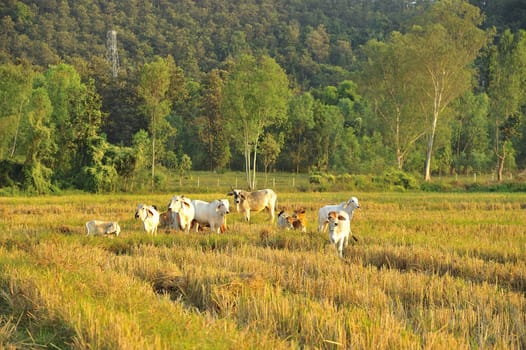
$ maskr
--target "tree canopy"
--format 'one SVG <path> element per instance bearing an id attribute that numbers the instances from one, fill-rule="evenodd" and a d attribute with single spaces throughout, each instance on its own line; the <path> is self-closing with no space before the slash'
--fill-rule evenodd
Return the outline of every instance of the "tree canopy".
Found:
<path id="1" fill-rule="evenodd" d="M 522 122 L 525 110 L 523 68 L 526 21 L 521 1 L 416 0 L 364 1 L 360 0 L 252 1 L 116 1 L 104 3 L 91 0 L 67 1 L 8 0 L 0 3 L 0 187 L 10 186 L 41 193 L 72 187 L 90 191 L 130 190 L 162 184 L 165 172 L 185 173 L 187 168 L 220 171 L 227 169 L 247 171 L 246 187 L 257 187 L 256 171 L 331 172 L 357 174 L 382 174 L 391 168 L 419 174 L 494 172 L 500 180 L 505 172 L 518 172 L 526 167 L 526 128 Z"/>

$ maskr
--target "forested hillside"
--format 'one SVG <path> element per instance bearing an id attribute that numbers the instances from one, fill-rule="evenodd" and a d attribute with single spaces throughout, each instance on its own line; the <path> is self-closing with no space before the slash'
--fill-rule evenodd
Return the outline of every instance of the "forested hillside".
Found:
<path id="1" fill-rule="evenodd" d="M 526 107 L 526 6 L 523 1 L 399 0 L 368 1 L 364 0 L 289 0 L 183 1 L 7 0 L 0 3 L 0 187 L 11 187 L 41 193 L 72 187 L 90 191 L 125 190 L 161 185 L 168 171 L 183 174 L 189 170 L 247 170 L 247 186 L 255 171 L 324 172 L 358 174 L 381 174 L 390 169 L 412 173 L 428 180 L 438 174 L 494 173 L 497 181 L 526 168 L 526 128 L 523 122 Z"/>

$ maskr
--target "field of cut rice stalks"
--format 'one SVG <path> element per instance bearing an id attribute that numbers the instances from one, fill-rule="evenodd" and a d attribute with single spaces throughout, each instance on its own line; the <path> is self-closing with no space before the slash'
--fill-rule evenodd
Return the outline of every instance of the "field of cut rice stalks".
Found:
<path id="1" fill-rule="evenodd" d="M 282 231 L 270 224 L 266 212 L 253 214 L 251 224 L 243 222 L 239 213 L 229 213 L 227 233 L 192 232 L 188 234 L 162 230 L 154 237 L 144 234 L 140 221 L 134 219 L 135 207 L 142 202 L 166 208 L 172 194 L 110 195 L 76 194 L 65 196 L 0 198 L 0 348 L 13 349 L 408 349 L 526 349 L 526 196 L 520 194 L 333 193 L 278 193 L 278 206 L 290 210 L 305 207 L 309 222 L 307 232 Z M 317 233 L 317 211 L 322 205 L 345 201 L 352 195 L 359 197 L 361 208 L 354 213 L 352 231 L 358 239 L 346 248 L 342 260 L 328 241 L 328 235 Z M 84 223 L 90 219 L 118 220 L 122 230 L 118 237 L 86 236 Z M 206 200 L 225 198 L 224 194 L 187 194 L 188 197 Z"/>

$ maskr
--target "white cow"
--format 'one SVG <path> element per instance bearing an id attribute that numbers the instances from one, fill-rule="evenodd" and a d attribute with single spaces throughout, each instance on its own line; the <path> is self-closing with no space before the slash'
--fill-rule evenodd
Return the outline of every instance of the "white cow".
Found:
<path id="1" fill-rule="evenodd" d="M 114 234 L 117 236 L 119 235 L 121 230 L 119 224 L 114 221 L 110 221 L 92 220 L 85 223 L 87 232 L 87 236 L 92 235 L 105 235 Z"/>
<path id="2" fill-rule="evenodd" d="M 328 205 L 323 207 L 319 209 L 318 214 L 318 228 L 319 232 L 324 232 L 327 226 L 328 222 L 327 220 L 329 212 L 334 211 L 338 212 L 342 210 L 346 212 L 349 216 L 350 221 L 353 217 L 353 213 L 355 209 L 360 208 L 357 197 L 351 197 L 347 202 L 343 202 L 337 205 Z"/>
<path id="3" fill-rule="evenodd" d="M 159 212 L 155 208 L 155 207 L 144 204 L 139 204 L 136 211 L 135 215 L 135 219 L 140 218 L 143 223 L 143 227 L 145 231 L 149 234 L 156 235 L 157 233 L 157 229 L 159 224 L 160 218 Z"/>
<path id="4" fill-rule="evenodd" d="M 192 203 L 195 209 L 195 214 L 194 218 L 196 229 L 196 233 L 199 229 L 199 225 L 206 226 L 204 225 L 209 225 L 212 231 L 216 231 L 215 232 L 220 234 L 221 228 L 225 225 L 226 214 L 230 213 L 223 200 L 215 200 L 209 203 L 201 200 L 193 200 Z"/>
<path id="5" fill-rule="evenodd" d="M 250 211 L 258 212 L 266 208 L 270 214 L 271 222 L 274 222 L 274 213 L 277 199 L 277 195 L 273 190 L 267 189 L 251 192 L 231 188 L 233 190 L 227 194 L 229 195 L 233 195 L 237 211 L 242 214 L 247 221 L 250 221 Z"/>
<path id="6" fill-rule="evenodd" d="M 338 251 L 340 258 L 343 258 L 343 248 L 348 244 L 348 238 L 350 234 L 350 219 L 349 214 L 345 211 L 342 210 L 338 211 L 333 211 L 329 212 L 327 218 L 329 229 L 329 239 L 331 243 L 335 245 Z"/>
<path id="7" fill-rule="evenodd" d="M 173 196 L 168 206 L 168 210 L 172 212 L 172 227 L 176 228 L 176 230 L 178 225 L 179 228 L 187 233 L 189 233 L 192 221 L 195 216 L 195 208 L 191 200 L 183 195 L 184 196 Z"/>

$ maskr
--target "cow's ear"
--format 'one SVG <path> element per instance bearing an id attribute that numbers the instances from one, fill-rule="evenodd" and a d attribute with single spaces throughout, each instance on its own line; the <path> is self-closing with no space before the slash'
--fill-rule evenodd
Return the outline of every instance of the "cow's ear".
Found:
<path id="1" fill-rule="evenodd" d="M 230 192 L 229 193 L 228 191 L 227 196 L 233 196 L 234 194 L 232 191 Z"/>
<path id="2" fill-rule="evenodd" d="M 244 193 L 240 193 L 239 196 L 241 199 L 245 200 L 246 198 L 245 194 Z"/>
<path id="3" fill-rule="evenodd" d="M 154 215 L 152 210 L 151 209 L 147 209 L 147 215 L 149 216 L 153 216 Z"/>
<path id="4" fill-rule="evenodd" d="M 343 221 L 347 219 L 343 216 L 341 215 L 340 215 L 338 215 L 338 220 Z"/>
<path id="5" fill-rule="evenodd" d="M 191 205 L 192 204 L 187 201 L 183 201 L 183 204 L 189 208 L 190 208 Z"/>

